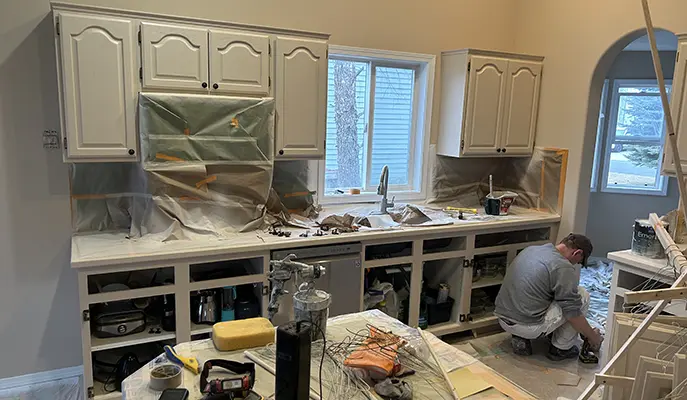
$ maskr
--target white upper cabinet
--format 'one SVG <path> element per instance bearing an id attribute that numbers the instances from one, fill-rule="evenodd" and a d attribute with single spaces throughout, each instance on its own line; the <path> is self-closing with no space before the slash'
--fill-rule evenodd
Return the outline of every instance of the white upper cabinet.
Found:
<path id="1" fill-rule="evenodd" d="M 270 84 L 270 67 L 269 58 L 270 41 L 268 35 L 219 30 L 212 29 L 210 33 L 210 82 L 212 86 L 211 91 L 221 93 L 269 94 Z"/>
<path id="2" fill-rule="evenodd" d="M 275 98 L 275 156 L 292 159 L 323 159 L 325 154 L 327 83 L 327 41 L 330 35 L 267 27 L 248 26 L 224 21 L 203 21 L 182 17 L 164 16 L 56 2 L 51 4 L 54 21 L 62 136 L 64 140 L 64 158 L 66 162 L 137 162 L 139 150 L 137 124 L 138 96 L 140 92 L 157 92 L 262 98 Z"/>
<path id="3" fill-rule="evenodd" d="M 65 161 L 136 161 L 138 154 L 135 113 L 137 91 L 135 26 L 130 20 L 64 12 L 57 15 L 58 27 L 58 68 L 61 74 L 60 90 L 63 135 L 66 140 Z"/>
<path id="4" fill-rule="evenodd" d="M 441 100 L 440 125 L 437 147 L 437 154 L 456 157 L 468 156 L 483 157 L 523 156 L 532 154 L 534 143 L 543 57 L 530 56 L 473 50 L 462 50 L 442 53 Z"/>
<path id="5" fill-rule="evenodd" d="M 510 60 L 508 66 L 506 92 L 500 149 L 508 155 L 526 155 L 532 153 L 535 135 L 542 64 L 537 62 L 521 61 Z"/>
<path id="6" fill-rule="evenodd" d="M 194 27 L 143 22 L 141 26 L 141 33 L 143 84 L 143 89 L 171 89 L 204 92 L 208 91 L 208 29 Z"/>
<path id="7" fill-rule="evenodd" d="M 670 102 L 671 114 L 678 143 L 678 148 L 681 159 L 682 170 L 687 173 L 687 101 L 686 97 L 687 93 L 687 35 L 678 35 L 678 49 L 676 62 L 672 80 L 671 97 Z M 675 176 L 676 172 L 670 142 L 670 138 L 666 136 L 663 152 L 662 174 Z"/>
<path id="8" fill-rule="evenodd" d="M 286 158 L 323 158 L 325 150 L 326 125 L 327 77 L 328 70 L 327 51 L 328 47 L 326 41 L 278 37 L 276 41 L 276 82 L 277 118 L 276 145 L 277 157 Z"/>
<path id="9" fill-rule="evenodd" d="M 465 139 L 463 154 L 468 155 L 492 155 L 499 149 L 502 120 L 502 109 L 505 98 L 506 80 L 508 61 L 504 59 L 497 59 L 475 56 L 471 60 L 471 69 L 469 73 L 469 78 L 467 100 L 467 110 L 465 124 Z"/>

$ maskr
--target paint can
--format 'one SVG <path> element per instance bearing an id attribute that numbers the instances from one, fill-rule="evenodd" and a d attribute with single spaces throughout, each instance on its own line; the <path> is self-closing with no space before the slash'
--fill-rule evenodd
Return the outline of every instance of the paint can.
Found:
<path id="1" fill-rule="evenodd" d="M 636 219 L 634 223 L 631 251 L 635 254 L 654 259 L 660 259 L 665 257 L 665 253 L 663 247 L 658 239 L 651 223 L 648 219 Z M 667 230 L 668 226 L 665 222 L 664 226 Z"/>
<path id="2" fill-rule="evenodd" d="M 437 296 L 437 304 L 444 303 L 449 300 L 448 299 L 449 295 L 450 287 L 449 285 L 445 283 L 441 283 L 439 286 Z"/>

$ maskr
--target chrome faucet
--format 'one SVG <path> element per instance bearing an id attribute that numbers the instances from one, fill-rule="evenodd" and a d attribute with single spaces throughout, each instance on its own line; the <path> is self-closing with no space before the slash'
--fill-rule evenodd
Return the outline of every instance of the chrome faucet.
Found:
<path id="1" fill-rule="evenodd" d="M 380 181 L 379 185 L 377 189 L 377 194 L 383 196 L 380 205 L 380 210 L 376 214 L 388 214 L 387 209 L 394 207 L 395 195 L 390 203 L 388 200 L 388 189 L 389 169 L 387 165 L 384 165 L 380 177 Z"/>

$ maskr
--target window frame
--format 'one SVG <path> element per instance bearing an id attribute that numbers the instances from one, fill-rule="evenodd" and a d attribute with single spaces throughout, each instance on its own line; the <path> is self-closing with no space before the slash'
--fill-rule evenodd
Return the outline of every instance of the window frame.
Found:
<path id="1" fill-rule="evenodd" d="M 607 116 L 609 112 L 608 94 L 610 83 L 610 79 L 605 79 L 603 84 L 600 105 L 600 112 L 597 125 L 596 143 L 595 144 L 590 191 L 593 192 L 597 192 L 599 187 L 599 171 L 601 155 L 606 139 L 605 135 L 607 122 Z"/>
<path id="2" fill-rule="evenodd" d="M 656 178 L 658 182 L 657 188 L 653 189 L 627 188 L 616 188 L 608 186 L 608 178 L 610 167 L 610 160 L 612 144 L 616 137 L 616 132 L 620 98 L 619 89 L 623 86 L 637 87 L 638 86 L 646 86 L 657 87 L 657 80 L 645 79 L 612 79 L 612 90 L 606 98 L 610 102 L 609 113 L 609 117 L 606 122 L 606 130 L 603 136 L 604 141 L 603 146 L 603 167 L 599 188 L 601 192 L 606 193 L 663 196 L 667 196 L 668 183 L 668 179 L 661 174 L 661 162 L 666 138 L 665 129 L 665 116 L 663 120 L 663 134 L 659 142 L 662 149 L 656 173 Z M 639 138 L 632 141 L 638 144 L 651 144 L 655 142 Z M 665 80 L 666 86 L 670 85 L 672 90 L 672 80 Z"/>
<path id="3" fill-rule="evenodd" d="M 369 92 L 366 101 L 368 123 L 365 132 L 365 146 L 363 150 L 363 183 L 360 195 L 343 194 L 339 195 L 325 195 L 325 184 L 326 157 L 318 162 L 317 170 L 317 196 L 320 204 L 360 203 L 380 201 L 376 192 L 375 177 L 369 176 L 372 160 L 371 150 L 374 133 L 374 110 L 376 67 L 409 68 L 414 70 L 413 102 L 411 126 L 411 141 L 409 151 L 408 185 L 390 185 L 388 194 L 401 201 L 418 201 L 427 199 L 429 180 L 429 146 L 436 56 L 432 55 L 333 45 L 329 45 L 329 59 L 356 61 L 370 63 L 370 76 L 368 80 Z"/>

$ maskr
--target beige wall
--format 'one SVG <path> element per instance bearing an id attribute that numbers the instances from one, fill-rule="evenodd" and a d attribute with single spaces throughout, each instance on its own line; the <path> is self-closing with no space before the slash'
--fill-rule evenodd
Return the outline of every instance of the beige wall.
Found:
<path id="1" fill-rule="evenodd" d="M 622 47 L 645 32 L 636 32 L 645 28 L 640 0 L 578 0 L 574 1 L 554 0 L 521 0 L 518 7 L 515 50 L 545 56 L 545 61 L 538 124 L 537 145 L 565 147 L 570 151 L 561 234 L 566 234 L 571 231 L 584 231 L 588 214 L 590 181 L 596 128 L 596 118 L 587 119 L 588 110 L 597 116 L 602 81 L 613 60 Z M 655 26 L 677 33 L 687 33 L 687 3 L 683 0 L 650 1 Z M 594 85 L 590 83 L 594 71 L 605 52 L 621 38 L 626 38 L 604 58 L 601 70 Z"/>
<path id="2" fill-rule="evenodd" d="M 59 151 L 42 150 L 41 134 L 44 129 L 59 129 L 52 26 L 48 0 L 1 0 L 0 5 L 0 236 L 0 264 L 2 271 L 0 282 L 0 341 L 5 359 L 12 362 L 0 363 L 0 378 L 81 364 L 79 320 L 75 273 L 69 268 L 69 240 L 70 234 L 67 168 L 61 161 Z M 78 3 L 233 21 L 331 33 L 334 44 L 438 54 L 442 50 L 470 47 L 503 50 L 512 50 L 516 2 L 509 0 L 436 0 L 430 3 L 411 0 L 383 1 L 357 0 L 340 1 L 306 0 L 206 0 L 186 1 L 82 0 Z M 435 90 L 434 114 L 438 113 L 439 92 Z"/>

